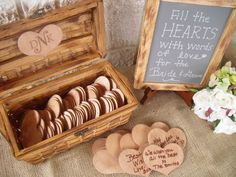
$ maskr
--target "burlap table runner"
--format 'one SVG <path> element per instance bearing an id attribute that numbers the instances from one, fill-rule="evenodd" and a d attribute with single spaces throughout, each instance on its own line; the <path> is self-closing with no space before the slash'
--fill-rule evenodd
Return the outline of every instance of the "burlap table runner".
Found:
<path id="1" fill-rule="evenodd" d="M 160 92 L 144 106 L 139 106 L 132 116 L 130 122 L 123 127 L 130 128 L 139 123 L 145 123 L 150 125 L 152 122 L 159 121 L 163 121 L 167 123 L 172 127 L 180 127 L 185 131 L 188 140 L 185 152 L 185 160 L 183 164 L 180 168 L 169 175 L 171 177 L 236 177 L 236 134 L 230 136 L 213 134 L 207 123 L 199 119 L 193 113 L 175 93 L 171 92 Z M 97 172 L 92 165 L 91 145 L 94 140 L 83 144 L 71 150 L 56 156 L 45 162 L 35 166 L 29 164 L 25 162 L 21 162 L 14 159 L 9 146 L 2 136 L 0 136 L 0 177 L 43 177 L 41 176 L 50 177 L 95 177 L 105 176 Z M 122 72 L 129 76 L 132 84 L 133 82 L 133 72 L 129 72 L 134 68 L 123 68 Z M 142 95 L 142 91 L 135 91 L 137 97 L 140 99 Z M 122 174 L 118 174 L 109 176 L 123 177 L 132 175 Z M 158 173 L 154 172 L 149 176 L 162 176 Z"/>

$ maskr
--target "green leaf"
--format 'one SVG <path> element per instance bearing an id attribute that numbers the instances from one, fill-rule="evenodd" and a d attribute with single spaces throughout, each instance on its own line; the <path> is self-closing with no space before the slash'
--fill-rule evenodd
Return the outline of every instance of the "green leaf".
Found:
<path id="1" fill-rule="evenodd" d="M 220 69 L 219 71 L 218 69 L 215 73 L 218 79 L 219 77 L 220 79 L 221 73 Z"/>
<path id="2" fill-rule="evenodd" d="M 236 119 L 234 115 L 233 115 L 229 117 L 233 122 L 236 122 Z"/>
<path id="3" fill-rule="evenodd" d="M 209 91 L 213 90 L 216 86 L 212 87 L 207 86 L 206 88 L 208 92 Z"/>
<path id="4" fill-rule="evenodd" d="M 236 89 L 234 89 L 233 92 L 234 95 L 236 95 Z"/>
<path id="5" fill-rule="evenodd" d="M 222 75 L 230 73 L 230 67 L 226 66 L 223 66 L 221 69 L 221 74 L 224 74 Z"/>
<path id="6" fill-rule="evenodd" d="M 214 128 L 216 128 L 219 124 L 221 120 L 218 120 L 214 121 Z"/>
<path id="7" fill-rule="evenodd" d="M 230 85 L 226 83 L 218 83 L 217 88 L 218 88 L 224 91 L 228 91 L 228 89 Z"/>
<path id="8" fill-rule="evenodd" d="M 230 82 L 234 85 L 236 84 L 236 75 L 232 75 L 230 78 Z"/>
<path id="9" fill-rule="evenodd" d="M 189 90 L 192 91 L 190 92 L 196 93 L 200 90 L 199 89 L 195 89 L 193 88 Z"/>

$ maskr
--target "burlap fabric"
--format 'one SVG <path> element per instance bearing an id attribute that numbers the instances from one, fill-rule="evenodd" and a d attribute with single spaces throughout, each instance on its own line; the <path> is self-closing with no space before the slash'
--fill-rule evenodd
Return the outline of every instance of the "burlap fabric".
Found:
<path id="1" fill-rule="evenodd" d="M 186 149 L 185 150 L 185 160 L 182 166 L 169 175 L 171 177 L 236 177 L 236 134 L 231 136 L 214 134 L 206 122 L 201 120 L 196 116 L 174 92 L 159 92 L 156 97 L 152 99 L 144 106 L 139 106 L 132 116 L 130 122 L 123 127 L 130 128 L 139 123 L 145 123 L 150 125 L 152 122 L 159 121 L 167 122 L 172 127 L 180 127 L 185 131 L 188 140 Z M 25 162 L 21 162 L 14 159 L 9 146 L 2 136 L 0 138 L 0 177 L 59 177 L 98 177 L 106 176 L 99 173 L 93 168 L 92 159 L 91 146 L 94 140 L 80 145 L 71 150 L 56 156 L 45 162 L 35 166 L 29 164 Z M 121 70 L 129 76 L 132 84 L 133 83 L 132 79 L 133 73 L 133 68 L 125 68 Z M 125 174 L 117 174 L 109 176 L 124 177 L 132 176 Z M 137 97 L 140 99 L 142 95 L 142 91 L 135 91 Z M 152 172 L 151 177 L 158 176 L 162 176 L 156 172 Z"/>

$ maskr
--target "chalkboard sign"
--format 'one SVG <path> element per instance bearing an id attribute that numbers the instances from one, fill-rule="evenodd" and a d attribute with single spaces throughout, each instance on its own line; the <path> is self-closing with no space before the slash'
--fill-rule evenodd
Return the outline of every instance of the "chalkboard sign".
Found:
<path id="1" fill-rule="evenodd" d="M 232 3 L 232 1 L 215 1 L 199 0 L 198 2 L 187 0 L 167 0 L 163 1 L 157 0 L 148 0 L 141 39 L 135 75 L 135 88 L 151 87 L 152 89 L 165 90 L 187 90 L 191 88 L 199 88 L 205 85 L 209 79 L 211 73 L 216 69 L 222 58 L 225 50 L 230 41 L 236 21 L 235 9 L 236 3 Z"/>

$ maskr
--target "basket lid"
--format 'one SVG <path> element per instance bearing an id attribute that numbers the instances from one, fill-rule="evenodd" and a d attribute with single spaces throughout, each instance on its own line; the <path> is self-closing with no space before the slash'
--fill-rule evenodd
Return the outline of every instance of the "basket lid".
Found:
<path id="1" fill-rule="evenodd" d="M 106 55 L 105 43 L 103 0 L 82 0 L 77 3 L 67 7 L 57 9 L 43 16 L 32 19 L 27 19 L 11 24 L 0 27 L 0 100 L 6 98 L 20 90 L 29 89 L 34 85 L 35 85 L 55 79 L 67 73 L 74 69 L 83 65 L 90 65 L 92 61 L 102 58 Z M 26 44 L 31 46 L 31 50 L 40 50 L 39 54 L 25 51 Z M 60 29 L 62 33 L 60 40 L 58 36 Z M 30 37 L 26 35 L 29 31 L 33 36 Z M 52 40 L 54 44 L 49 45 Z M 55 40 L 52 36 L 57 36 Z M 18 40 L 22 38 L 25 40 Z"/>

